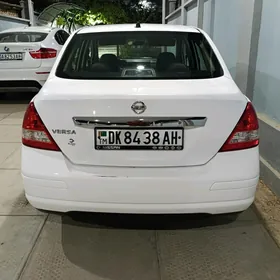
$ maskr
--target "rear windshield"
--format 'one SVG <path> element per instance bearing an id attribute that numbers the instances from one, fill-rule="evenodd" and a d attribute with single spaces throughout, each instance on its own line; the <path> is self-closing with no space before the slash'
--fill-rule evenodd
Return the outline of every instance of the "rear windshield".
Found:
<path id="1" fill-rule="evenodd" d="M 223 71 L 218 60 L 209 44 L 205 38 L 201 33 L 171 32 L 151 32 L 139 31 L 137 32 L 99 33 L 79 34 L 75 35 L 67 47 L 58 66 L 56 73 L 58 77 L 70 79 L 202 79 L 219 77 L 223 75 Z"/>
<path id="2" fill-rule="evenodd" d="M 48 33 L 27 32 L 18 32 L 12 33 L 0 33 L 0 43 L 7 43 L 26 42 L 40 42 L 44 40 L 47 37 Z"/>

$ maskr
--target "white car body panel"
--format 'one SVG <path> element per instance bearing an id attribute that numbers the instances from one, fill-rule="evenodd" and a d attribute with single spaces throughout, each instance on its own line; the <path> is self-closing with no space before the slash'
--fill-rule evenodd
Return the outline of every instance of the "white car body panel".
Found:
<path id="1" fill-rule="evenodd" d="M 253 202 L 257 183 L 259 177 L 258 148 L 249 149 L 244 151 L 223 153 L 219 153 L 206 165 L 194 167 L 170 168 L 138 168 L 102 167 L 94 166 L 88 167 L 73 165 L 63 154 L 55 152 L 38 150 L 23 146 L 22 153 L 22 172 L 26 195 L 30 203 L 36 208 L 62 212 L 75 211 L 115 212 L 124 213 L 209 213 L 213 214 L 242 211 L 248 208 Z"/>
<path id="2" fill-rule="evenodd" d="M 219 153 L 220 149 L 238 122 L 245 109 L 248 99 L 240 91 L 234 82 L 219 52 L 207 34 L 197 28 L 171 25 L 142 25 L 141 29 L 148 31 L 173 31 L 200 32 L 204 34 L 215 53 L 224 71 L 224 75 L 220 78 L 193 80 L 70 80 L 56 77 L 55 72 L 64 51 L 74 34 L 68 39 L 57 59 L 46 83 L 34 100 L 35 107 L 52 137 L 60 148 L 61 152 L 48 151 L 22 146 L 22 173 L 26 195 L 30 203 L 37 208 L 61 212 L 76 211 L 86 211 L 132 213 L 225 213 L 242 211 L 248 208 L 253 202 L 259 177 L 259 151 L 258 147 L 237 151 Z M 188 117 L 192 118 L 201 117 L 206 119 L 204 126 L 185 129 L 184 150 L 171 152 L 157 151 L 98 151 L 94 149 L 94 130 L 75 125 L 72 117 L 112 118 L 121 117 L 133 120 L 136 116 L 130 107 L 134 102 L 141 100 L 148 107 L 141 117 Z M 131 25 L 88 27 L 77 31 L 80 33 L 113 31 L 138 31 Z M 69 145 L 69 141 L 73 136 L 66 131 L 75 131 L 75 146 Z M 55 133 L 63 129 L 65 133 Z"/>
<path id="3" fill-rule="evenodd" d="M 220 78 L 204 80 L 160 81 L 111 81 L 107 83 L 103 81 L 65 80 L 58 78 L 51 78 L 35 100 L 35 107 L 42 118 L 50 133 L 65 155 L 72 163 L 86 165 L 151 167 L 170 166 L 186 166 L 201 165 L 207 163 L 219 150 L 236 125 L 246 106 L 247 102 L 232 80 L 224 77 Z M 162 117 L 167 116 L 178 117 L 207 117 L 206 126 L 185 130 L 184 145 L 184 150 L 166 154 L 166 151 L 131 151 L 127 153 L 123 153 L 121 157 L 111 151 L 98 151 L 93 148 L 94 130 L 75 126 L 72 118 L 92 116 L 97 118 L 108 117 L 112 121 L 119 116 L 126 117 L 132 120 L 137 117 L 130 107 L 138 100 L 143 101 L 148 108 L 140 117 Z M 76 145 L 74 149 L 68 143 L 70 136 L 63 134 L 54 134 L 55 129 L 75 130 L 77 134 L 75 135 Z M 61 112 L 58 123 L 56 115 L 49 114 L 52 110 Z M 225 120 L 219 116 L 227 116 L 227 126 L 223 125 Z"/>
<path id="4" fill-rule="evenodd" d="M 23 53 L 23 60 L 15 61 L 0 61 L 0 82 L 7 82 L 8 87 L 1 87 L 0 91 L 6 91 L 10 90 L 17 91 L 25 90 L 26 91 L 31 90 L 27 82 L 24 86 L 24 81 L 33 81 L 30 85 L 34 84 L 34 85 L 38 84 L 37 91 L 43 86 L 48 77 L 55 62 L 57 57 L 56 58 L 42 59 L 33 59 L 29 53 L 31 51 L 36 51 L 42 48 L 51 48 L 57 50 L 57 55 L 59 54 L 63 46 L 56 41 L 54 37 L 57 31 L 62 30 L 58 28 L 38 27 L 25 27 L 23 28 L 19 28 L 9 29 L 1 32 L 0 34 L 10 33 L 33 32 L 37 32 L 44 33 L 48 34 L 46 38 L 41 42 L 0 42 L 0 52 L 5 52 L 5 48 L 9 48 L 9 52 L 18 52 Z M 19 86 L 13 89 L 13 86 L 9 86 L 9 82 L 18 81 L 22 81 L 23 87 Z M 36 87 L 32 89 L 36 91 Z"/>

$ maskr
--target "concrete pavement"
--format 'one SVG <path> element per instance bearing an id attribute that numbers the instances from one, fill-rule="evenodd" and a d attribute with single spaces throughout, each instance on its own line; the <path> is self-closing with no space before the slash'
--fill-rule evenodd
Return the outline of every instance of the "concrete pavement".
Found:
<path id="1" fill-rule="evenodd" d="M 157 215 L 117 215 L 76 213 L 69 215 L 46 214 L 32 208 L 27 202 L 23 193 L 20 172 L 20 151 L 21 123 L 27 101 L 18 100 L 0 100 L 0 267 L 0 280 L 39 280 L 72 280 L 76 279 L 87 280 L 144 280 L 185 280 L 248 280 L 280 279 L 280 251 L 258 218 L 253 209 L 248 210 L 235 221 L 231 216 Z"/>

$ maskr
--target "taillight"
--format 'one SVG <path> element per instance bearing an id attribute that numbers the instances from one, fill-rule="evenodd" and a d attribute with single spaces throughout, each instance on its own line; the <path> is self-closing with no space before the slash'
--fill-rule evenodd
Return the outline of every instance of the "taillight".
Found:
<path id="1" fill-rule="evenodd" d="M 60 151 L 59 147 L 57 145 L 49 133 L 37 112 L 33 102 L 31 102 L 28 107 L 25 114 L 22 127 L 22 143 L 27 146 L 40 149 L 56 151 Z"/>
<path id="2" fill-rule="evenodd" d="M 29 52 L 32 58 L 37 59 L 46 59 L 55 58 L 57 55 L 57 50 L 49 48 L 40 48 L 39 50 L 35 51 L 31 51 Z"/>
<path id="3" fill-rule="evenodd" d="M 258 130 L 259 128 L 257 115 L 251 102 L 248 102 L 245 110 L 243 114 L 235 128 L 219 152 L 232 151 L 251 148 L 255 147 L 259 145 L 259 137 Z"/>

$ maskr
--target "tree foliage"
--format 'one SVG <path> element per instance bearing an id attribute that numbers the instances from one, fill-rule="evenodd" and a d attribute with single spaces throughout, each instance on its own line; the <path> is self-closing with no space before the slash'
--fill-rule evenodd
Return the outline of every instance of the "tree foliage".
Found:
<path id="1" fill-rule="evenodd" d="M 101 6 L 96 4 L 90 8 L 85 10 L 77 9 L 72 9 L 64 11 L 60 14 L 56 20 L 57 25 L 68 29 L 69 33 L 70 32 L 77 27 L 84 26 L 90 26 L 102 24 L 113 24 L 122 23 L 127 21 L 127 17 L 124 11 L 121 7 L 110 4 L 106 5 L 106 7 Z"/>
<path id="2" fill-rule="evenodd" d="M 79 26 L 84 26 L 102 24 L 134 23 L 139 22 L 144 23 L 148 22 L 157 23 L 161 22 L 161 9 L 154 1 L 142 0 L 85 0 L 82 2 L 79 0 L 72 0 L 71 2 L 81 6 L 81 2 L 84 10 L 71 9 L 63 12 L 60 14 L 56 21 L 58 25 L 68 29 L 70 31 Z"/>
<path id="3" fill-rule="evenodd" d="M 146 23 L 160 23 L 161 21 L 161 6 L 157 4 L 157 2 L 156 1 L 148 0 L 130 0 L 126 1 L 122 0 L 124 1 L 120 1 L 123 8 L 126 12 L 128 16 L 129 20 L 128 22 L 132 22 L 133 23 L 137 22 Z"/>

